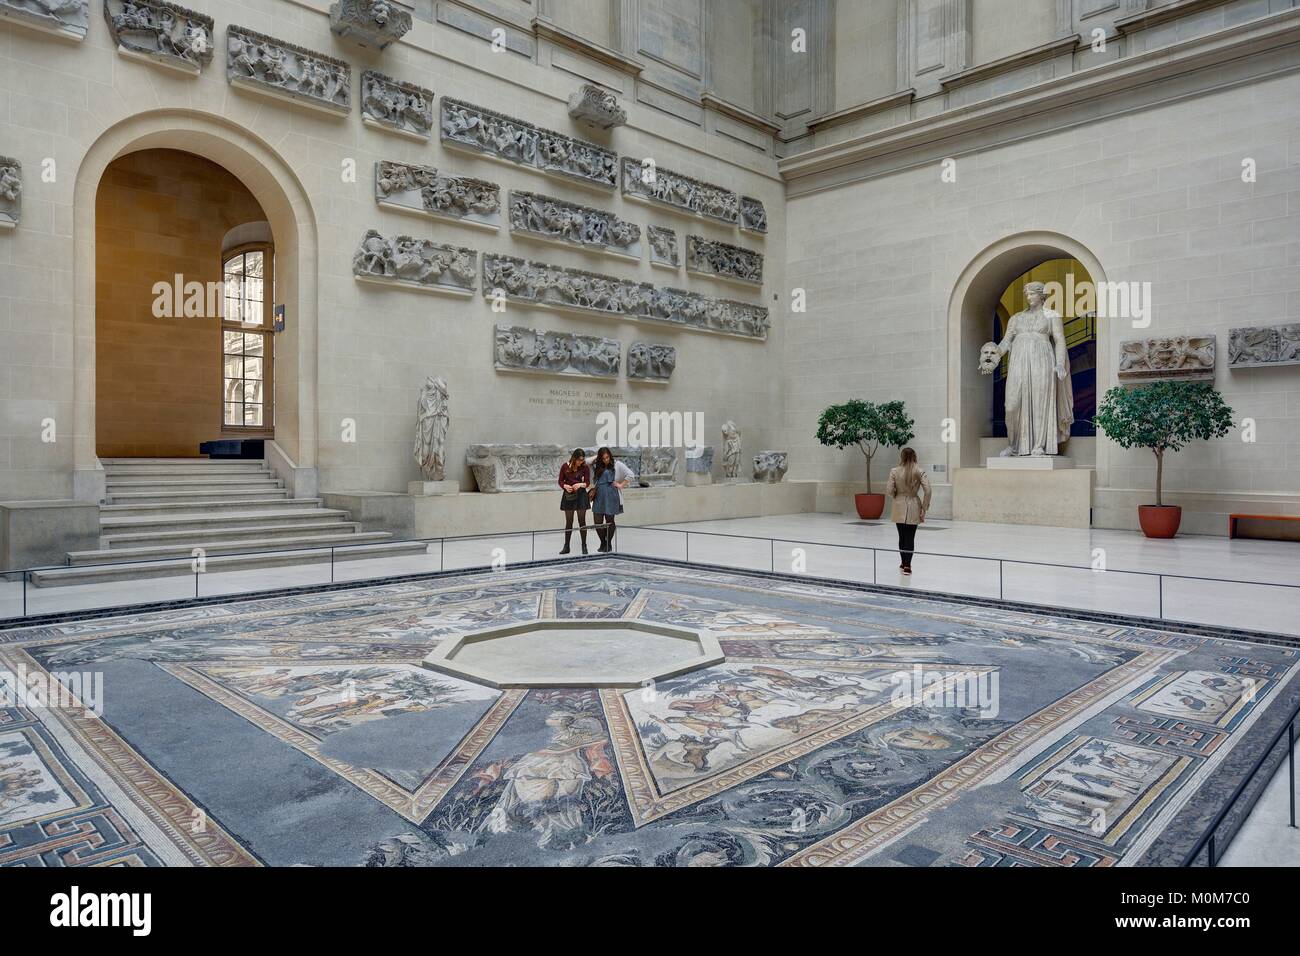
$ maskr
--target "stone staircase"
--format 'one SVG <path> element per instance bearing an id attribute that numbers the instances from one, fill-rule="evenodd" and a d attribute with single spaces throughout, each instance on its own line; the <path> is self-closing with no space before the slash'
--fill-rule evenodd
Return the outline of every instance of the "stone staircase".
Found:
<path id="1" fill-rule="evenodd" d="M 366 532 L 343 510 L 325 508 L 320 498 L 293 498 L 263 460 L 184 459 L 105 459 L 106 501 L 101 507 L 100 549 L 67 553 L 67 567 L 33 572 L 30 581 L 37 587 L 110 582 L 193 573 L 190 563 L 196 549 L 203 549 L 207 572 L 238 570 L 329 561 L 331 545 L 337 561 L 424 553 L 425 544 L 396 540 L 389 532 Z M 272 549 L 307 549 L 277 553 Z"/>

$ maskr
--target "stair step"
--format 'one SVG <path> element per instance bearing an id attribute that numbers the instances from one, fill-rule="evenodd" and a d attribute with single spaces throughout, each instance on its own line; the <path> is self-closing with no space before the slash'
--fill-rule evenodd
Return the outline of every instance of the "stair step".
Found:
<path id="1" fill-rule="evenodd" d="M 344 533 L 327 531 L 318 535 L 307 532 L 297 536 L 266 540 L 255 536 L 210 541 L 201 537 L 185 543 L 104 549 L 92 551 L 68 552 L 67 559 L 71 566 L 137 561 L 175 557 L 190 557 L 195 549 L 202 549 L 205 554 L 226 554 L 244 552 L 287 550 L 302 547 L 312 548 L 322 546 L 372 543 L 391 540 L 393 536 L 387 532 L 350 532 Z"/>
<path id="2" fill-rule="evenodd" d="M 147 501 L 114 502 L 100 506 L 101 519 L 116 516 L 139 516 L 157 514 L 160 518 L 173 514 L 220 511 L 226 512 L 235 511 L 260 512 L 268 509 L 281 510 L 314 510 L 322 504 L 322 498 L 235 498 L 202 499 L 161 502 L 154 503 Z"/>
<path id="3" fill-rule="evenodd" d="M 132 581 L 141 579 L 184 575 L 194 576 L 189 559 L 173 559 L 168 561 L 144 562 L 124 565 L 82 566 L 58 568 L 31 572 L 30 583 L 35 587 L 51 587 Z M 256 555 L 213 555 L 206 559 L 207 573 L 277 567 L 277 566 L 326 564 L 331 561 L 331 551 L 325 548 L 279 554 L 271 553 Z M 416 555 L 427 552 L 427 543 L 399 541 L 372 544 L 334 550 L 333 557 L 335 562 Z"/>
<path id="4" fill-rule="evenodd" d="M 229 475 L 173 477 L 165 479 L 149 477 L 110 478 L 106 480 L 106 487 L 110 493 L 119 490 L 179 490 L 191 488 L 203 489 L 207 488 L 218 489 L 247 487 L 283 486 L 283 481 L 268 474 L 258 473 L 252 473 L 245 475 Z"/>
<path id="5" fill-rule="evenodd" d="M 340 520 L 327 522 L 312 523 L 305 526 L 301 523 L 258 525 L 254 528 L 243 526 L 228 528 L 205 528 L 200 532 L 189 530 L 129 532 L 106 535 L 101 538 L 101 545 L 113 550 L 125 547 L 151 545 L 184 544 L 193 540 L 196 534 L 200 533 L 205 541 L 233 538 L 248 539 L 254 536 L 258 539 L 301 536 L 305 527 L 313 534 L 331 532 L 350 534 L 360 532 L 362 525 L 357 522 Z"/>
<path id="6" fill-rule="evenodd" d="M 229 468 L 204 465 L 178 465 L 167 467 L 151 467 L 125 468 L 117 467 L 105 469 L 106 482 L 111 483 L 128 479 L 177 480 L 183 478 L 201 478 L 218 479 L 275 477 L 264 465 L 250 468 Z"/>
<path id="7" fill-rule="evenodd" d="M 204 527 L 231 526 L 254 526 L 272 523 L 297 523 L 305 525 L 334 520 L 349 520 L 348 511 L 337 509 L 313 508 L 309 509 L 265 509 L 261 511 L 238 511 L 207 513 L 186 513 L 163 515 L 123 515 L 101 516 L 101 534 L 107 535 L 120 531 L 165 531 L 193 529 L 198 534 Z"/>
<path id="8" fill-rule="evenodd" d="M 106 499 L 110 505 L 125 504 L 189 504 L 191 508 L 197 503 L 208 501 L 220 502 L 225 501 L 249 501 L 253 500 L 274 501 L 290 501 L 288 490 L 282 488 L 242 489 L 226 491 L 142 492 L 111 492 Z"/>

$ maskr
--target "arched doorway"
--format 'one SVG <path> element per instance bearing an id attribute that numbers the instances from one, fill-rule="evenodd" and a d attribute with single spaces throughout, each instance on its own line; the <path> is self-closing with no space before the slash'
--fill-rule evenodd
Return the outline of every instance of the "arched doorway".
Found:
<path id="1" fill-rule="evenodd" d="M 980 375 L 976 365 L 981 344 L 992 339 L 998 317 L 1005 318 L 1016 310 L 1014 298 L 1007 300 L 1007 293 L 1024 277 L 1038 270 L 1064 282 L 1070 275 L 1071 263 L 1077 263 L 1083 274 L 1072 275 L 1074 287 L 1087 280 L 1098 284 L 1106 282 L 1102 264 L 1086 247 L 1068 237 L 1054 233 L 1038 231 L 1010 236 L 988 247 L 973 259 L 959 276 L 950 299 L 948 319 L 949 363 L 948 415 L 957 423 L 957 446 L 950 460 L 950 467 L 967 468 L 982 466 L 981 439 L 995 437 L 994 410 L 995 376 Z M 1107 381 L 1109 357 L 1107 351 L 1108 331 L 1097 327 L 1094 319 L 1090 329 L 1086 322 L 1081 326 L 1092 339 L 1091 359 L 1094 402 L 1096 384 Z"/>

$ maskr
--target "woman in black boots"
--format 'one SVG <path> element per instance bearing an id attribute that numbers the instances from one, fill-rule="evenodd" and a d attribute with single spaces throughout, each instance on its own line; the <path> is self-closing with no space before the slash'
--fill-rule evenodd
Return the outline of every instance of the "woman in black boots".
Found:
<path id="1" fill-rule="evenodd" d="M 588 554 L 586 514 L 589 504 L 589 489 L 591 485 L 590 469 L 585 459 L 584 449 L 578 448 L 573 451 L 570 459 L 561 466 L 558 482 L 562 490 L 561 508 L 565 515 L 564 545 L 560 555 L 570 553 L 570 545 L 575 511 L 578 516 L 582 553 Z"/>

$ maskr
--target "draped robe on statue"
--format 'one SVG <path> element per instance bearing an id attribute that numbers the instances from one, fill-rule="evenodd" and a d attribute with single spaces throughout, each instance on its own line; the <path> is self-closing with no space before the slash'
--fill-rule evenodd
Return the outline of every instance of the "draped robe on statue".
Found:
<path id="1" fill-rule="evenodd" d="M 1005 398 L 1005 417 L 1009 447 L 1003 455 L 1057 455 L 1061 446 L 1068 440 L 1073 419 L 1073 400 L 1069 357 L 1061 315 L 1051 310 L 1039 308 L 1022 311 L 1010 318 L 1004 340 L 998 345 L 999 353 L 1010 353 Z M 1058 378 L 1055 370 L 1059 363 L 1066 371 L 1064 378 Z"/>

